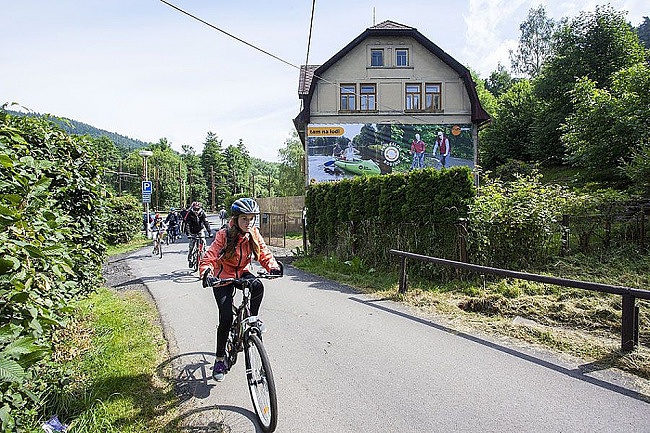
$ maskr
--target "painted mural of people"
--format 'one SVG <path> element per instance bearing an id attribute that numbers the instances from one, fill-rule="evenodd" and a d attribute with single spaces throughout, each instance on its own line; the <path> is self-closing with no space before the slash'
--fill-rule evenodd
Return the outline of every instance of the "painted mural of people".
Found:
<path id="1" fill-rule="evenodd" d="M 450 153 L 450 147 L 449 140 L 442 131 L 439 131 L 434 145 L 434 149 L 433 153 L 434 155 L 439 151 L 440 158 L 440 162 L 442 167 L 446 167 L 446 160 Z"/>
<path id="2" fill-rule="evenodd" d="M 420 134 L 416 134 L 415 138 L 412 142 L 410 151 L 413 156 L 413 158 L 411 166 L 411 170 L 415 168 L 424 168 L 424 155 L 426 147 L 425 143 L 420 139 Z"/>

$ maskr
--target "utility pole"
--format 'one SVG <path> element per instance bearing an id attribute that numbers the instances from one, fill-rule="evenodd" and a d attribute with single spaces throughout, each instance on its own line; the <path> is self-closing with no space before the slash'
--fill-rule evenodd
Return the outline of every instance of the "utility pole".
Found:
<path id="1" fill-rule="evenodd" d="M 183 196 L 183 189 L 182 168 L 182 163 L 180 160 L 178 168 L 179 170 L 178 174 L 179 192 L 179 197 L 180 207 L 183 208 L 185 207 L 185 202 Z"/>
<path id="2" fill-rule="evenodd" d="M 192 174 L 193 170 L 192 167 L 188 167 L 189 175 L 189 201 L 192 202 L 194 201 L 193 186 L 193 181 Z"/>
<path id="3" fill-rule="evenodd" d="M 122 194 L 122 160 L 119 161 L 118 178 L 118 195 L 121 196 Z"/>
<path id="4" fill-rule="evenodd" d="M 251 176 L 251 193 L 252 191 L 251 197 L 255 198 L 255 177 L 253 173 Z"/>
<path id="5" fill-rule="evenodd" d="M 268 179 L 268 192 L 269 192 L 268 196 L 271 197 L 271 190 L 272 186 L 271 181 L 271 175 L 269 172 Z"/>
<path id="6" fill-rule="evenodd" d="M 211 208 L 213 213 L 215 212 L 215 206 L 216 208 L 215 201 L 215 186 L 214 173 L 214 169 L 213 165 L 210 166 L 211 170 L 211 200 L 212 204 Z"/>
<path id="7" fill-rule="evenodd" d="M 156 203 L 156 210 L 160 210 L 159 196 L 160 184 L 160 176 L 159 167 L 155 167 L 155 171 L 156 187 L 155 191 Z"/>

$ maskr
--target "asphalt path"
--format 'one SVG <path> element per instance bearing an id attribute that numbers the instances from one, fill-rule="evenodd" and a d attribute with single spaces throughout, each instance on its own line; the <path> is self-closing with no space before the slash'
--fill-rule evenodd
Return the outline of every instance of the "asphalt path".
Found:
<path id="1" fill-rule="evenodd" d="M 640 432 L 650 432 L 649 382 L 615 371 L 597 369 L 574 360 L 492 338 L 455 331 L 450 324 L 394 302 L 358 294 L 347 287 L 287 266 L 284 278 L 264 281 L 265 295 L 260 314 L 268 329 L 263 339 L 272 364 L 278 394 L 279 414 L 277 432 Z M 198 276 L 187 267 L 187 240 L 164 247 L 163 259 L 152 256 L 149 247 L 132 254 L 127 259 L 133 275 L 143 281 L 156 302 L 172 356 L 159 370 L 176 381 L 182 400 L 179 417 L 187 424 L 187 431 L 259 432 L 246 384 L 243 356 L 220 384 L 210 379 L 210 369 L 213 362 L 217 308 L 210 290 L 202 289 Z"/>

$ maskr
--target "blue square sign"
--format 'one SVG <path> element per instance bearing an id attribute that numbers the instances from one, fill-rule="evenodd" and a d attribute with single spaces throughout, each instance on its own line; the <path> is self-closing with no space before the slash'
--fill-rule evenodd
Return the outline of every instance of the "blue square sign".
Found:
<path id="1" fill-rule="evenodd" d="M 152 182 L 150 181 L 143 181 L 142 184 L 142 193 L 145 194 L 151 194 L 152 192 Z"/>

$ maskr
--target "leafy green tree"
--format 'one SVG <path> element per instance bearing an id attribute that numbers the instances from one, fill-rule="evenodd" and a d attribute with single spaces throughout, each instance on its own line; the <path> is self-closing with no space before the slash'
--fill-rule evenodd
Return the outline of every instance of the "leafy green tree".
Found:
<path id="1" fill-rule="evenodd" d="M 251 193 L 251 196 L 258 197 L 270 197 L 276 194 L 278 185 L 279 167 L 279 163 L 265 161 L 251 156 L 251 181 L 253 185 Z"/>
<path id="2" fill-rule="evenodd" d="M 207 182 L 209 204 L 209 207 L 212 207 L 212 195 L 211 191 L 212 187 L 212 173 L 214 172 L 215 203 L 214 207 L 216 209 L 219 204 L 224 204 L 229 191 L 226 181 L 228 173 L 228 167 L 223 153 L 222 144 L 222 140 L 219 140 L 216 134 L 208 131 L 204 146 L 203 151 L 200 157 L 204 175 Z"/>
<path id="3" fill-rule="evenodd" d="M 491 124 L 481 132 L 481 138 L 479 152 L 481 164 L 484 168 L 493 169 L 511 159 L 529 162 L 533 159 L 531 149 L 536 102 L 530 81 L 526 79 L 516 83 L 506 92 L 498 98 L 498 108 Z"/>
<path id="4" fill-rule="evenodd" d="M 625 12 L 618 12 L 608 5 L 596 8 L 594 12 L 584 12 L 574 19 L 562 25 L 556 35 L 554 46 L 554 56 L 546 62 L 541 73 L 534 81 L 535 96 L 540 100 L 539 111 L 536 117 L 535 134 L 536 153 L 540 159 L 545 158 L 552 162 L 561 163 L 564 157 L 565 150 L 560 141 L 560 126 L 573 111 L 573 103 L 571 95 L 577 77 L 588 77 L 600 88 L 608 88 L 611 84 L 612 74 L 619 70 L 636 64 L 645 60 L 645 51 L 632 27 L 625 21 Z"/>
<path id="5" fill-rule="evenodd" d="M 526 20 L 520 24 L 520 37 L 518 47 L 516 52 L 510 51 L 511 64 L 514 71 L 530 77 L 535 77 L 539 74 L 544 63 L 552 54 L 552 43 L 553 35 L 556 24 L 554 20 L 547 17 L 545 7 L 542 5 L 535 9 L 530 9 Z"/>
<path id="6" fill-rule="evenodd" d="M 280 196 L 293 196 L 304 195 L 305 187 L 305 175 L 303 170 L 305 153 L 296 131 L 294 131 L 291 137 L 285 140 L 285 147 L 279 150 L 279 155 L 281 160 L 281 164 L 279 168 L 279 181 L 278 190 Z"/>
<path id="7" fill-rule="evenodd" d="M 613 75 L 611 89 L 599 89 L 594 81 L 587 78 L 580 79 L 572 94 L 576 110 L 567 120 L 562 138 L 568 148 L 568 160 L 574 165 L 584 168 L 589 179 L 614 184 L 618 186 L 626 186 L 634 179 L 640 188 L 648 188 L 650 177 L 646 160 L 650 137 L 650 67 L 645 63 L 640 63 Z"/>
<path id="8" fill-rule="evenodd" d="M 486 87 L 485 80 L 481 79 L 478 74 L 470 69 L 470 71 L 473 80 L 476 84 L 476 89 L 479 100 L 481 105 L 488 114 L 493 118 L 497 110 L 497 99 Z"/>
<path id="9" fill-rule="evenodd" d="M 504 93 L 512 86 L 515 81 L 503 65 L 499 63 L 496 70 L 491 73 L 489 78 L 486 80 L 485 85 L 486 89 L 496 97 L 498 97 Z"/>

